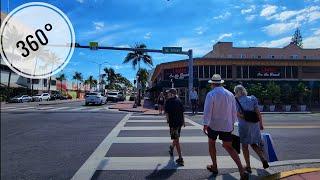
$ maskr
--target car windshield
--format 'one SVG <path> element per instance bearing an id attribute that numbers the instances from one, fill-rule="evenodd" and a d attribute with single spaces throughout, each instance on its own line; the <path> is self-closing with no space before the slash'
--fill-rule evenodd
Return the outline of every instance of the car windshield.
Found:
<path id="1" fill-rule="evenodd" d="M 108 95 L 117 95 L 119 93 L 108 93 Z"/>
<path id="2" fill-rule="evenodd" d="M 37 96 L 41 96 L 41 94 L 36 94 L 38 95 L 34 95 Z"/>
<path id="3" fill-rule="evenodd" d="M 94 95 L 95 96 L 99 94 L 97 93 L 87 93 L 87 95 L 92 95 L 90 96 Z"/>

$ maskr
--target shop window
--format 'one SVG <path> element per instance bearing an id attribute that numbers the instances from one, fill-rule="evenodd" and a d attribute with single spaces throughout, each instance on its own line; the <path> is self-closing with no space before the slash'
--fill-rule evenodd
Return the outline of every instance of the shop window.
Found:
<path id="1" fill-rule="evenodd" d="M 198 66 L 193 66 L 193 77 L 196 79 L 198 79 Z"/>
<path id="2" fill-rule="evenodd" d="M 47 87 L 47 79 L 43 79 L 43 86 L 46 87 Z"/>
<path id="3" fill-rule="evenodd" d="M 55 86 L 56 84 L 56 80 L 51 80 L 50 84 L 51 82 L 51 85 Z"/>
<path id="4" fill-rule="evenodd" d="M 241 66 L 237 66 L 237 78 L 242 78 L 241 73 Z"/>
<path id="5" fill-rule="evenodd" d="M 220 74 L 221 76 L 221 67 L 222 66 L 218 65 L 216 67 L 216 74 Z"/>
<path id="6" fill-rule="evenodd" d="M 209 78 L 210 77 L 209 72 L 209 66 L 204 66 L 204 78 Z"/>
<path id="7" fill-rule="evenodd" d="M 263 57 L 259 55 L 258 54 L 257 58 L 260 59 Z"/>
<path id="8" fill-rule="evenodd" d="M 275 56 L 274 55 L 270 55 L 270 57 L 271 59 L 275 59 Z"/>
<path id="9" fill-rule="evenodd" d="M 39 84 L 39 79 L 32 79 L 32 83 L 35 84 Z"/>
<path id="10" fill-rule="evenodd" d="M 210 66 L 210 77 L 212 77 L 215 73 L 215 66 Z"/>
<path id="11" fill-rule="evenodd" d="M 298 67 L 292 67 L 292 75 L 293 77 L 291 78 L 298 78 Z"/>
<path id="12" fill-rule="evenodd" d="M 230 66 L 227 66 L 227 78 L 232 78 L 232 66 L 228 65 Z"/>
<path id="13" fill-rule="evenodd" d="M 225 79 L 226 77 L 226 66 L 221 66 L 221 77 Z"/>
<path id="14" fill-rule="evenodd" d="M 199 78 L 204 78 L 203 75 L 204 71 L 203 66 L 199 66 Z"/>
<path id="15" fill-rule="evenodd" d="M 249 70 L 248 72 L 248 66 L 244 66 L 242 67 L 243 71 L 243 78 L 247 78 L 246 79 L 248 78 L 248 74 Z"/>
<path id="16" fill-rule="evenodd" d="M 291 66 L 286 66 L 286 78 L 292 78 L 291 75 Z"/>
<path id="17" fill-rule="evenodd" d="M 298 59 L 298 55 L 291 55 L 290 58 L 293 59 Z"/>
<path id="18" fill-rule="evenodd" d="M 240 54 L 240 58 L 245 58 L 247 57 L 243 54 Z"/>

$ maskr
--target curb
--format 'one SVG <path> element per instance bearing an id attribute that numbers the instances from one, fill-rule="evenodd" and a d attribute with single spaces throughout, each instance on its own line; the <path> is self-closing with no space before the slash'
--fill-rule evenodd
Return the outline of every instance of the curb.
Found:
<path id="1" fill-rule="evenodd" d="M 272 175 L 267 176 L 261 179 L 269 180 L 270 178 L 270 180 L 275 179 L 280 179 L 285 178 L 291 176 L 303 174 L 307 173 L 316 172 L 320 172 L 320 168 L 304 168 L 300 169 L 297 169 L 289 171 L 280 172 Z"/>
<path id="2" fill-rule="evenodd" d="M 48 105 L 54 105 L 67 103 L 74 102 L 79 102 L 85 100 L 83 99 L 79 100 L 75 100 L 67 101 L 60 102 L 48 103 L 39 103 L 39 106 L 42 106 L 45 105 L 43 106 Z"/>
<path id="3" fill-rule="evenodd" d="M 314 112 L 307 111 L 305 112 L 261 112 L 261 114 L 311 114 Z M 192 114 L 192 112 L 186 111 L 188 112 L 183 112 L 186 114 Z M 202 112 L 198 112 L 197 115 L 201 115 L 204 113 Z"/>

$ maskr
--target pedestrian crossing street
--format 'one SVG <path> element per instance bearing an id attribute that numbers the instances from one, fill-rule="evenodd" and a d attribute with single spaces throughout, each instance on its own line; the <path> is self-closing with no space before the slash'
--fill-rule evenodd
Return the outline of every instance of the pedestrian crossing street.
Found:
<path id="1" fill-rule="evenodd" d="M 99 112 L 108 110 L 107 106 L 86 106 L 70 107 L 66 106 L 62 107 L 56 106 L 17 106 L 19 107 L 11 106 L 7 106 L 5 107 L 1 107 L 1 112 L 35 112 L 39 111 L 50 112 Z"/>
<path id="2" fill-rule="evenodd" d="M 99 171 L 127 171 L 150 170 L 190 169 L 205 169 L 206 165 L 212 164 L 209 154 L 207 145 L 208 139 L 202 132 L 202 126 L 189 119 L 186 118 L 186 127 L 182 128 L 180 141 L 182 148 L 182 152 L 185 163 L 185 166 L 177 166 L 175 162 L 177 155 L 175 151 L 174 158 L 170 157 L 168 152 L 171 141 L 169 134 L 168 126 L 166 122 L 165 116 L 155 116 L 135 114 L 128 113 L 107 136 L 75 174 L 72 179 L 76 180 L 81 179 L 86 180 L 91 179 L 94 174 Z M 234 162 L 224 149 L 221 152 L 222 142 L 217 139 L 217 158 L 218 168 L 232 169 L 237 168 Z M 261 168 L 261 163 L 255 157 L 251 156 L 251 167 L 256 168 Z M 242 163 L 245 160 L 241 157 Z"/>

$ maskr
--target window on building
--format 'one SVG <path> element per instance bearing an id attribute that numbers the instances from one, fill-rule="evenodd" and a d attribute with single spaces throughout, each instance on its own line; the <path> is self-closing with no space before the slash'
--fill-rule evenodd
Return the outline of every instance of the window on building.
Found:
<path id="1" fill-rule="evenodd" d="M 270 55 L 270 57 L 271 59 L 275 59 L 275 56 L 274 55 Z"/>
<path id="2" fill-rule="evenodd" d="M 292 66 L 292 78 L 296 78 L 297 80 L 298 76 L 298 67 L 294 66 L 293 68 Z"/>
<path id="3" fill-rule="evenodd" d="M 298 59 L 298 55 L 291 55 L 290 58 L 293 59 Z"/>
<path id="4" fill-rule="evenodd" d="M 46 87 L 47 87 L 47 79 L 43 79 L 43 86 Z"/>
<path id="5" fill-rule="evenodd" d="M 232 76 L 232 66 L 228 65 L 227 68 L 227 78 L 230 78 L 231 80 Z"/>
<path id="6" fill-rule="evenodd" d="M 216 74 L 220 74 L 221 76 L 221 67 L 222 66 L 218 65 L 216 67 Z"/>
<path id="7" fill-rule="evenodd" d="M 215 66 L 210 66 L 210 77 L 212 77 L 215 73 Z"/>
<path id="8" fill-rule="evenodd" d="M 307 56 L 303 56 L 304 59 L 307 59 Z"/>
<path id="9" fill-rule="evenodd" d="M 230 54 L 226 57 L 231 58 L 232 58 L 232 54 L 231 56 Z"/>
<path id="10" fill-rule="evenodd" d="M 55 86 L 56 84 L 56 80 L 51 80 L 50 84 L 51 82 L 51 85 Z"/>
<path id="11" fill-rule="evenodd" d="M 243 78 L 247 78 L 245 79 L 249 78 L 248 75 L 249 71 L 248 70 L 248 66 L 242 66 L 243 74 Z"/>
<path id="12" fill-rule="evenodd" d="M 32 83 L 35 84 L 39 84 L 39 79 L 32 79 Z"/>
<path id="13" fill-rule="evenodd" d="M 225 79 L 226 77 L 226 66 L 221 66 L 221 77 Z"/>
<path id="14" fill-rule="evenodd" d="M 204 69 L 203 66 L 199 66 L 199 78 L 204 78 L 203 73 L 204 73 Z"/>
<path id="15" fill-rule="evenodd" d="M 198 79 L 198 66 L 193 66 L 193 77 L 196 79 Z"/>
<path id="16" fill-rule="evenodd" d="M 263 57 L 260 55 L 258 55 L 257 58 L 260 59 Z"/>
<path id="17" fill-rule="evenodd" d="M 291 66 L 286 66 L 286 78 L 292 78 L 291 73 L 292 73 L 291 68 Z"/>
<path id="18" fill-rule="evenodd" d="M 242 78 L 242 74 L 241 76 L 242 73 L 242 69 L 241 66 L 237 66 L 237 78 Z"/>
<path id="19" fill-rule="evenodd" d="M 209 66 L 204 66 L 204 78 L 209 78 L 210 77 L 209 72 Z"/>
<path id="20" fill-rule="evenodd" d="M 30 83 L 31 81 L 29 77 L 27 80 L 27 83 Z"/>
<path id="21" fill-rule="evenodd" d="M 240 54 L 240 58 L 245 58 L 247 57 L 243 54 Z"/>

